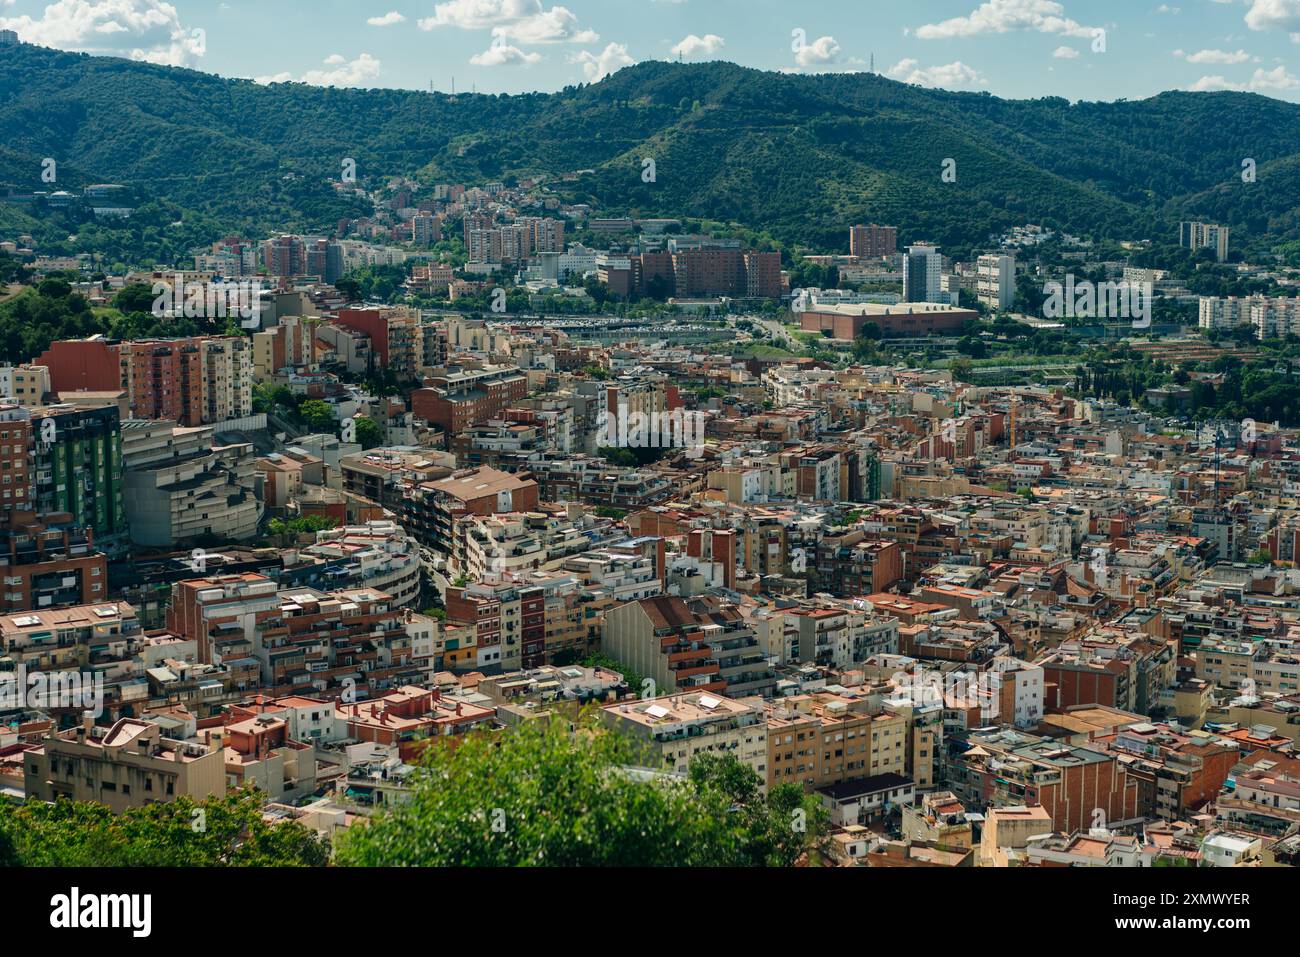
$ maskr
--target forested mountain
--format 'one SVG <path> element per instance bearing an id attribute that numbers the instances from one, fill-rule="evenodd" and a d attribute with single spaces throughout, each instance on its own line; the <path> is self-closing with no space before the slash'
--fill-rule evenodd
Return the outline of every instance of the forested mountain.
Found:
<path id="1" fill-rule="evenodd" d="M 1208 217 L 1237 227 L 1237 248 L 1300 238 L 1300 106 L 1253 94 L 1171 92 L 1141 101 L 1073 104 L 1058 98 L 1023 101 L 910 87 L 874 74 L 787 75 L 729 65 L 645 62 L 595 83 L 550 94 L 452 96 L 413 91 L 333 89 L 294 84 L 261 85 L 192 71 L 24 45 L 4 51 L 0 73 L 0 185 L 39 189 L 42 158 L 57 159 L 60 189 L 107 181 L 132 186 L 157 214 L 134 229 L 178 229 L 176 238 L 148 237 L 178 247 L 217 229 L 250 232 L 321 228 L 366 211 L 361 199 L 335 191 L 343 158 L 352 157 L 363 183 L 402 173 L 427 181 L 480 181 L 536 173 L 595 172 L 556 186 L 570 199 L 591 201 L 602 214 L 686 216 L 744 224 L 787 244 L 846 249 L 848 224 L 865 220 L 898 224 L 903 241 L 929 239 L 948 245 L 977 245 L 1010 224 L 1038 222 L 1088 236 L 1173 238 L 1178 218 Z M 25 212 L 0 207 L 5 230 L 29 224 Z M 1256 182 L 1242 182 L 1242 160 L 1257 163 Z M 642 160 L 655 159 L 655 182 L 642 182 Z M 946 159 L 955 161 L 956 183 L 941 179 Z"/>

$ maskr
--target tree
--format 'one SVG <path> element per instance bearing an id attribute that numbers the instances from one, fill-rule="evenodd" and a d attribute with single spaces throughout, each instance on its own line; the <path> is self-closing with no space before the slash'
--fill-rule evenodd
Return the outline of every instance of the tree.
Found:
<path id="1" fill-rule="evenodd" d="M 267 824 L 262 815 L 262 798 L 250 790 L 197 802 L 187 797 L 115 813 L 102 804 L 61 799 L 53 803 L 0 801 L 0 863 L 31 867 L 140 867 L 253 866 L 324 866 L 330 859 L 329 843 L 294 821 Z"/>
<path id="2" fill-rule="evenodd" d="M 733 812 L 740 816 L 744 835 L 743 856 L 749 865 L 791 867 L 826 831 L 829 818 L 827 811 L 816 796 L 806 794 L 801 785 L 790 782 L 775 785 L 764 799 L 759 790 L 762 782 L 756 773 L 732 754 L 702 753 L 693 758 L 689 768 L 690 781 L 701 790 L 718 789 L 730 799 Z"/>
<path id="3" fill-rule="evenodd" d="M 267 527 L 268 535 L 277 536 L 308 534 L 313 534 L 319 531 L 332 529 L 338 525 L 338 520 L 330 516 L 316 515 L 308 515 L 290 519 L 272 518 Z"/>
<path id="4" fill-rule="evenodd" d="M 356 441 L 366 450 L 373 448 L 382 444 L 384 440 L 384 435 L 382 427 L 371 419 L 364 417 L 356 417 L 354 420 L 356 428 Z"/>
<path id="5" fill-rule="evenodd" d="M 151 286 L 143 283 L 132 283 L 124 286 L 112 300 L 113 307 L 126 314 L 137 313 L 151 314 L 155 297 Z"/>
<path id="6" fill-rule="evenodd" d="M 950 371 L 955 382 L 970 382 L 973 364 L 969 358 L 961 358 L 953 361 L 950 366 Z"/>
<path id="7" fill-rule="evenodd" d="M 757 776 L 730 754 L 684 779 L 666 775 L 649 777 L 633 770 L 651 760 L 631 739 L 609 730 L 587 713 L 573 725 L 561 718 L 533 720 L 495 734 L 473 733 L 456 746 L 437 740 L 424 752 L 411 799 L 340 836 L 336 860 L 347 866 L 767 866 L 787 864 L 820 840 L 825 830 L 823 817 L 792 806 L 793 790 L 783 787 L 773 802 L 759 796 Z"/>
<path id="8" fill-rule="evenodd" d="M 329 404 L 320 400 L 310 399 L 302 402 L 298 407 L 298 413 L 304 424 L 313 432 L 328 432 L 333 430 L 335 422 L 335 416 L 333 410 Z"/>

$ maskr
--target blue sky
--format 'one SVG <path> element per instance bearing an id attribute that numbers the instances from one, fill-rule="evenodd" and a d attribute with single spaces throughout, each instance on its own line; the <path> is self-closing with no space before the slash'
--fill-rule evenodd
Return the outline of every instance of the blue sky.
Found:
<path id="1" fill-rule="evenodd" d="M 756 68 L 804 72 L 866 70 L 874 58 L 875 71 L 901 80 L 942 88 L 985 90 L 1003 97 L 1063 96 L 1072 99 L 1142 98 L 1167 89 L 1240 89 L 1300 102 L 1300 0 L 828 0 L 316 0 L 0 0 L 0 22 L 25 40 L 59 48 L 126 56 L 265 81 L 292 79 L 322 85 L 450 89 L 454 77 L 457 88 L 491 92 L 549 91 L 598 78 L 630 63 L 648 59 L 727 60 Z"/>

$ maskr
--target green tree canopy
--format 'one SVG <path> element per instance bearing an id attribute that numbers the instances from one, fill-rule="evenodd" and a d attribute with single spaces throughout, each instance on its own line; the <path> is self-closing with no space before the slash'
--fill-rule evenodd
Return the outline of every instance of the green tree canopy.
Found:
<path id="1" fill-rule="evenodd" d="M 471 734 L 457 748 L 438 741 L 424 753 L 422 771 L 411 800 L 340 836 L 338 862 L 351 865 L 470 866 L 768 866 L 789 864 L 825 834 L 825 816 L 815 798 L 805 796 L 797 786 L 781 786 L 765 799 L 759 792 L 758 776 L 730 754 L 703 763 L 686 778 L 648 776 L 628 769 L 647 762 L 630 740 L 603 727 L 588 713 L 572 731 L 564 719 L 530 721 L 497 735 Z"/>
<path id="2" fill-rule="evenodd" d="M 117 813 L 98 803 L 61 800 L 53 803 L 0 801 L 0 865 L 36 867 L 105 867 L 324 866 L 329 860 L 329 844 L 312 831 L 294 822 L 266 823 L 261 812 L 262 798 L 252 790 L 197 802 L 187 797 Z"/>

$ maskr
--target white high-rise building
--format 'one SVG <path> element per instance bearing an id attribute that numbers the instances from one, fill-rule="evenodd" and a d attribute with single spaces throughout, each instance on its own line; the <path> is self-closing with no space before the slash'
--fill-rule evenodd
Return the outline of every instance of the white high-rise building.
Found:
<path id="1" fill-rule="evenodd" d="M 916 244 L 908 247 L 903 260 L 903 280 L 904 302 L 923 302 L 948 303 L 948 298 L 941 290 L 942 256 L 937 247 L 929 244 Z"/>
<path id="2" fill-rule="evenodd" d="M 1259 297 L 1201 297 L 1199 301 L 1199 327 L 1208 330 L 1232 329 L 1239 325 L 1252 323 L 1251 307 Z"/>
<path id="3" fill-rule="evenodd" d="M 1180 246 L 1195 250 L 1206 248 L 1214 250 L 1218 262 L 1226 261 L 1228 254 L 1229 228 L 1221 225 L 1197 222 L 1180 221 Z"/>
<path id="4" fill-rule="evenodd" d="M 1015 294 L 1015 260 L 1013 256 L 1002 254 L 987 254 L 979 257 L 977 261 L 976 293 L 978 301 L 991 310 L 1004 311 L 1011 309 Z"/>

